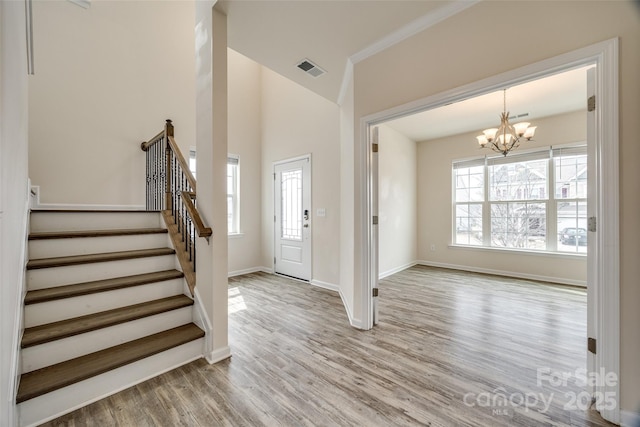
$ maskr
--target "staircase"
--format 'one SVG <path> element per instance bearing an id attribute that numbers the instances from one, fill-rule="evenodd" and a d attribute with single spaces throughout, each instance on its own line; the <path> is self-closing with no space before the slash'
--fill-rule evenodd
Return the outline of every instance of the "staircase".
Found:
<path id="1" fill-rule="evenodd" d="M 32 211 L 30 220 L 29 255 L 24 313 L 24 333 L 21 344 L 22 373 L 17 396 L 21 426 L 36 425 L 203 356 L 204 332 L 193 323 L 195 316 L 192 300 L 166 230 L 159 212 L 114 211 Z"/>

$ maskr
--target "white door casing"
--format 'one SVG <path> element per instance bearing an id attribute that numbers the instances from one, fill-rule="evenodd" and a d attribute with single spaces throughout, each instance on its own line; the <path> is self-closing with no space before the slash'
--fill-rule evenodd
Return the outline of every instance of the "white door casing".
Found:
<path id="1" fill-rule="evenodd" d="M 597 339 L 599 335 L 597 329 L 598 321 L 597 302 L 596 292 L 598 291 L 596 270 L 597 249 L 597 233 L 588 230 L 587 251 L 587 335 L 588 339 Z M 587 152 L 588 163 L 587 168 L 588 172 L 587 179 L 587 218 L 596 218 L 598 202 L 597 181 L 598 170 L 597 167 L 597 153 L 595 141 L 595 111 L 587 111 Z M 587 99 L 595 95 L 595 68 L 587 69 L 587 91 L 585 95 Z M 597 368 L 597 355 L 586 349 L 587 355 L 587 371 L 591 373 L 595 372 Z M 589 384 L 589 392 L 593 393 L 598 390 L 593 384 Z"/>
<path id="2" fill-rule="evenodd" d="M 378 192 L 379 184 L 379 156 L 378 152 L 379 148 L 379 129 L 377 126 L 372 128 L 372 133 L 371 137 L 372 143 L 371 156 L 372 180 L 371 187 L 372 209 L 372 239 L 377 243 L 372 248 L 371 264 L 372 278 L 372 287 L 373 321 L 373 325 L 378 324 L 379 317 L 378 306 L 378 297 L 379 265 L 379 228 L 378 224 L 379 220 L 378 202 L 379 196 Z"/>
<path id="3" fill-rule="evenodd" d="M 312 273 L 311 256 L 311 219 L 312 215 L 311 202 L 311 155 L 285 160 L 274 163 L 274 272 L 307 281 L 311 280 Z"/>
<path id="4" fill-rule="evenodd" d="M 376 284 L 377 271 L 373 271 L 371 267 L 377 265 L 377 236 L 374 232 L 371 219 L 374 211 L 372 196 L 373 166 L 371 136 L 371 128 L 386 121 L 441 106 L 580 66 L 595 64 L 595 84 L 596 106 L 594 124 L 593 148 L 595 165 L 590 170 L 597 170 L 595 189 L 597 196 L 595 201 L 589 193 L 588 203 L 596 212 L 596 231 L 589 233 L 589 239 L 594 241 L 587 249 L 591 253 L 593 245 L 597 246 L 589 260 L 589 316 L 588 323 L 597 336 L 597 350 L 595 358 L 590 357 L 588 369 L 593 369 L 596 364 L 601 375 L 613 375 L 615 380 L 594 391 L 601 393 L 600 397 L 613 398 L 614 404 L 597 407 L 603 418 L 616 424 L 620 424 L 620 320 L 619 316 L 620 298 L 619 199 L 619 168 L 618 69 L 618 38 L 608 40 L 453 89 L 367 116 L 360 119 L 360 141 L 355 160 L 362 166 L 356 180 L 361 196 L 358 200 L 361 214 L 359 222 L 361 228 L 360 251 L 364 255 L 359 266 L 362 280 L 360 297 L 362 305 L 362 329 L 369 329 L 374 326 L 375 306 L 372 290 Z"/>

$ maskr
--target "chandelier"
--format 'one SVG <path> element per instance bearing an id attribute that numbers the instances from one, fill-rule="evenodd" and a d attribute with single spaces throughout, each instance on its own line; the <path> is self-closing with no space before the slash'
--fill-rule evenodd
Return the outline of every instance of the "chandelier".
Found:
<path id="1" fill-rule="evenodd" d="M 483 130 L 483 134 L 476 137 L 479 144 L 480 148 L 489 148 L 506 156 L 511 150 L 517 148 L 520 143 L 520 138 L 526 139 L 526 141 L 532 141 L 537 126 L 529 127 L 530 123 L 526 122 L 522 122 L 511 125 L 509 122 L 509 112 L 506 111 L 506 88 L 503 91 L 503 111 L 501 115 L 501 122 L 499 128 L 492 128 Z"/>

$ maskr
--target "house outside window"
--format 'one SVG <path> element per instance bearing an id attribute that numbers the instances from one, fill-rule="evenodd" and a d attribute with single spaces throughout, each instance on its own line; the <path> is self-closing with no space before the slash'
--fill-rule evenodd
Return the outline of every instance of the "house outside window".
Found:
<path id="1" fill-rule="evenodd" d="M 237 155 L 229 154 L 227 160 L 227 210 L 228 234 L 240 234 L 239 191 L 239 156 Z M 192 147 L 189 152 L 189 168 L 195 178 L 196 175 L 196 152 L 194 147 Z"/>
<path id="2" fill-rule="evenodd" d="M 510 154 L 506 156 L 479 158 L 453 162 L 453 216 L 454 222 L 452 242 L 456 245 L 463 245 L 522 250 L 582 253 L 586 253 L 587 235 L 586 229 L 587 215 L 587 158 L 586 145 L 551 148 Z"/>

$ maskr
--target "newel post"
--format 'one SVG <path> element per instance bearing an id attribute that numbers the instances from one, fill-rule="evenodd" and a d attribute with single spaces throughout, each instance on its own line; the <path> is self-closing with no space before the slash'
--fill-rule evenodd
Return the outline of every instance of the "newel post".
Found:
<path id="1" fill-rule="evenodd" d="M 171 161 L 171 150 L 169 141 L 169 137 L 174 137 L 174 127 L 172 124 L 172 120 L 168 119 L 167 118 L 165 126 L 165 146 L 166 168 L 166 174 L 165 207 L 166 210 L 172 211 L 172 193 L 171 178 L 172 174 Z"/>

